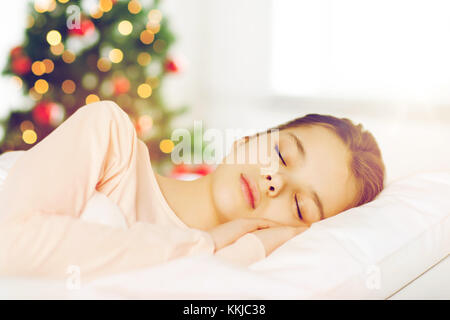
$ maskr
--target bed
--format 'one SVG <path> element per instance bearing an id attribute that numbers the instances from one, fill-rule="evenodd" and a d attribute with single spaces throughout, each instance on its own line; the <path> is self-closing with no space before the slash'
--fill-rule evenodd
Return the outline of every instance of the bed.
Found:
<path id="1" fill-rule="evenodd" d="M 0 277 L 0 298 L 5 299 L 227 299 L 450 299 L 450 262 L 448 257 L 450 249 L 450 171 L 433 171 L 413 174 L 391 181 L 377 199 L 363 206 L 348 210 L 336 216 L 314 224 L 310 229 L 287 242 L 265 259 L 245 268 L 228 264 L 211 255 L 200 255 L 173 260 L 157 266 L 135 271 L 103 277 L 85 284 L 81 276 L 69 269 L 67 279 L 60 281 L 32 278 Z M 82 218 L 87 220 L 102 217 L 96 222 L 113 225 L 118 221 L 114 217 L 120 210 L 104 194 L 97 193 L 89 201 Z M 0 155 L 0 187 L 10 168 L 23 151 L 15 151 Z"/>

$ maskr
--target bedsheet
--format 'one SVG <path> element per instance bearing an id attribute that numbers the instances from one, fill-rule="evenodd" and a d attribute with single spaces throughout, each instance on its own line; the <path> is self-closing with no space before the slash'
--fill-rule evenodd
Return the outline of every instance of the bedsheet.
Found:
<path id="1" fill-rule="evenodd" d="M 65 281 L 12 277 L 0 277 L 0 299 L 296 299 L 305 298 L 307 293 L 286 282 L 280 282 L 269 277 L 230 267 L 206 257 L 197 257 L 175 261 L 169 265 L 108 277 L 87 285 L 81 282 L 78 287 L 69 274 Z M 450 299 L 450 258 L 447 257 L 420 276 L 388 298 L 393 300 L 410 299 Z M 184 277 L 180 277 L 180 270 L 183 270 Z M 126 280 L 128 284 L 126 288 L 122 285 Z M 240 286 L 235 282 L 239 279 Z"/>

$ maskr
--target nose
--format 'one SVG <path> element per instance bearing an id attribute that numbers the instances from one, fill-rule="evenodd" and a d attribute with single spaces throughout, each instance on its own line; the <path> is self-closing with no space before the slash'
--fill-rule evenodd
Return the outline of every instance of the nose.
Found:
<path id="1" fill-rule="evenodd" d="M 271 197 L 275 197 L 280 193 L 284 186 L 284 182 L 282 177 L 280 175 L 276 174 L 274 175 L 265 175 L 264 184 L 265 191 L 267 195 Z"/>

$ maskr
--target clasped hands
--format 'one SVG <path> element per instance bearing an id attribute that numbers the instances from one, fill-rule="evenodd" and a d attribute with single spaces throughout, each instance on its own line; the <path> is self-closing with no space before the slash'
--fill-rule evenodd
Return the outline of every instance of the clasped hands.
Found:
<path id="1" fill-rule="evenodd" d="M 215 245 L 215 251 L 229 245 L 247 233 L 254 233 L 261 241 L 265 247 L 266 257 L 270 254 L 277 248 L 287 241 L 299 234 L 308 229 L 308 225 L 297 227 L 287 226 L 271 220 L 260 218 L 242 218 L 230 221 L 217 226 L 207 231 L 213 238 Z"/>

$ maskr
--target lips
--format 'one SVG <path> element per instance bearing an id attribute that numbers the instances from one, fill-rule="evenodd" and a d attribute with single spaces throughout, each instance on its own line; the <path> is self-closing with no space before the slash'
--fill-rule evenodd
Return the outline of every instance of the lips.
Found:
<path id="1" fill-rule="evenodd" d="M 259 192 L 257 187 L 255 183 L 249 177 L 242 173 L 241 173 L 240 177 L 241 189 L 243 193 L 244 197 L 247 201 L 252 209 L 255 209 L 259 201 Z"/>

